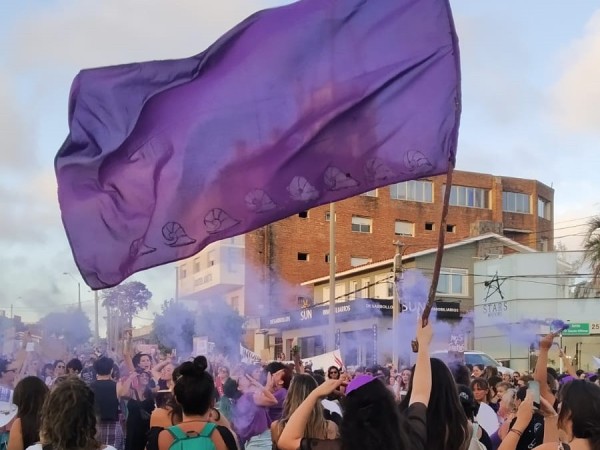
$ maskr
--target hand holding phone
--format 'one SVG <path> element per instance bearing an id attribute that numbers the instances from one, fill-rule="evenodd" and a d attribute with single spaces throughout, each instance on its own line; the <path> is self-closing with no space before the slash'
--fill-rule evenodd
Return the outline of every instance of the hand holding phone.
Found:
<path id="1" fill-rule="evenodd" d="M 533 399 L 533 403 L 534 409 L 539 410 L 541 401 L 540 396 L 540 389 L 539 382 L 537 381 L 530 381 L 527 390 L 532 393 Z"/>

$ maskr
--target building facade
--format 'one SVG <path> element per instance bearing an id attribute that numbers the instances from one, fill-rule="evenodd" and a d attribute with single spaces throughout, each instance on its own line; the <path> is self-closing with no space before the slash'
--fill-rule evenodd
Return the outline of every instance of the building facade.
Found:
<path id="1" fill-rule="evenodd" d="M 213 244 L 193 257 L 178 263 L 178 297 L 192 304 L 217 296 L 223 298 L 256 326 L 256 319 L 295 309 L 315 301 L 300 283 L 328 275 L 331 257 L 329 253 L 329 206 L 325 205 L 311 209 L 238 237 Z M 335 257 L 336 271 L 341 272 L 392 258 L 395 252 L 394 241 L 401 241 L 407 254 L 435 247 L 437 240 L 442 201 L 445 188 L 445 176 L 437 176 L 383 187 L 336 203 L 335 212 L 336 253 Z M 553 248 L 553 189 L 537 181 L 467 172 L 455 171 L 446 230 L 446 243 L 455 243 L 467 238 L 493 232 L 533 249 L 548 250 Z"/>
<path id="2" fill-rule="evenodd" d="M 519 371 L 530 370 L 534 367 L 535 351 L 539 338 L 549 332 L 552 321 L 557 320 L 570 323 L 570 327 L 557 340 L 573 360 L 575 367 L 588 371 L 596 369 L 592 358 L 600 355 L 600 297 L 576 298 L 575 281 L 577 277 L 568 271 L 569 266 L 564 264 L 556 252 L 513 254 L 474 263 L 474 290 L 475 296 L 474 329 L 476 347 Z M 558 348 L 552 348 L 549 365 L 559 368 Z"/>

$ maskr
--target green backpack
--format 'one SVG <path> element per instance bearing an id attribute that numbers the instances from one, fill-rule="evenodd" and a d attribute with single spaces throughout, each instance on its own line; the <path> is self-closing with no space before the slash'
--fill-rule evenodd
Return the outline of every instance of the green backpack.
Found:
<path id="1" fill-rule="evenodd" d="M 169 449 L 172 450 L 217 450 L 215 445 L 210 437 L 213 431 L 216 429 L 217 425 L 213 423 L 207 423 L 200 433 L 183 431 L 179 426 L 173 426 L 166 429 L 173 435 L 174 440 Z"/>

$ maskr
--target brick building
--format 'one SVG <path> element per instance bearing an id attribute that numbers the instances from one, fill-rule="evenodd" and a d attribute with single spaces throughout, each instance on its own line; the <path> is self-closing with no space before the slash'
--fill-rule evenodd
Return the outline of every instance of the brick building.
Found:
<path id="1" fill-rule="evenodd" d="M 245 316 L 263 316 L 305 305 L 308 293 L 304 294 L 299 285 L 303 281 L 329 275 L 329 205 L 324 205 L 266 226 L 240 237 L 213 244 L 197 255 L 178 264 L 180 298 L 196 302 L 205 295 L 221 295 Z M 402 241 L 406 254 L 436 247 L 445 176 L 438 176 L 386 186 L 336 203 L 335 223 L 336 229 L 336 271 L 341 272 L 364 264 L 390 259 L 395 252 L 394 241 Z M 478 173 L 455 171 L 447 223 L 446 244 L 492 231 L 536 250 L 551 250 L 553 246 L 553 189 L 535 180 L 504 177 Z"/>

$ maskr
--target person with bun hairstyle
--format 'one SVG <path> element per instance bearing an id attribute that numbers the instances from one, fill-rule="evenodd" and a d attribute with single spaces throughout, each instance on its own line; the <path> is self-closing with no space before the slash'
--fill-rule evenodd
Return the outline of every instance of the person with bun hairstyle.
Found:
<path id="1" fill-rule="evenodd" d="M 167 450 L 177 441 L 190 438 L 201 439 L 209 439 L 216 450 L 237 450 L 237 444 L 234 435 L 226 426 L 218 425 L 219 417 L 214 417 L 215 388 L 213 378 L 207 371 L 207 361 L 205 357 L 201 356 L 195 358 L 193 362 L 185 362 L 176 369 L 177 378 L 173 389 L 174 399 L 181 408 L 183 420 L 178 424 L 161 431 L 158 437 L 158 450 Z"/>

